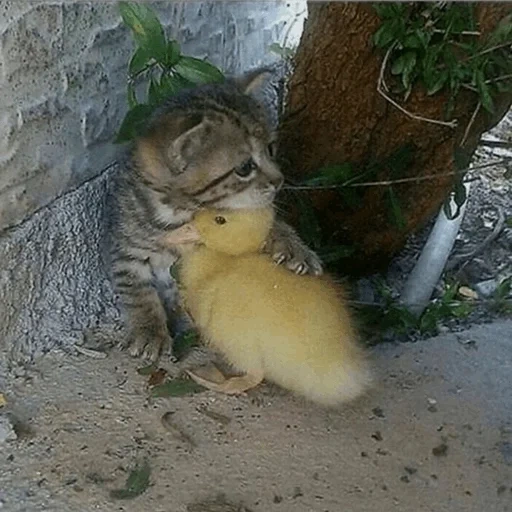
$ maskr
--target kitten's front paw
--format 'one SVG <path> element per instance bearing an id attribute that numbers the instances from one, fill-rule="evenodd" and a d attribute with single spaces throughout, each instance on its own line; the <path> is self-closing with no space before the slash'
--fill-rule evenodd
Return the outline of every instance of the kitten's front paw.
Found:
<path id="1" fill-rule="evenodd" d="M 176 358 L 172 354 L 172 339 L 168 334 L 162 335 L 155 335 L 154 332 L 142 332 L 138 331 L 133 333 L 130 337 L 130 345 L 128 350 L 131 356 L 136 357 L 141 357 L 144 359 L 153 363 L 158 361 L 159 358 L 162 353 L 166 354 L 171 362 L 176 362 Z"/>
<path id="2" fill-rule="evenodd" d="M 323 274 L 322 262 L 316 253 L 301 243 L 294 243 L 289 240 L 276 240 L 273 245 L 271 255 L 276 264 L 280 265 L 283 264 L 290 270 L 300 275 L 309 274 L 317 276 Z"/>

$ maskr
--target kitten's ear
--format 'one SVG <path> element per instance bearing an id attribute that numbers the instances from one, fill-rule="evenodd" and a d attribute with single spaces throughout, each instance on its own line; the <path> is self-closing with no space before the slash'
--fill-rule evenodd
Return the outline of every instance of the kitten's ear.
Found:
<path id="1" fill-rule="evenodd" d="M 200 114 L 191 116 L 183 120 L 180 129 L 181 134 L 171 143 L 168 152 L 168 156 L 171 161 L 179 162 L 179 167 L 178 172 L 183 172 L 187 164 L 206 147 L 214 131 L 223 121 L 222 116 Z"/>
<path id="2" fill-rule="evenodd" d="M 139 164 L 139 168 L 146 178 L 155 183 L 165 182 L 169 175 L 169 171 L 179 174 L 185 170 L 186 162 L 181 156 L 182 149 L 186 149 L 189 139 L 193 139 L 196 132 L 200 132 L 205 117 L 201 114 L 194 114 L 178 119 L 173 118 L 169 115 L 163 117 L 158 127 L 150 134 L 140 138 L 137 142 L 136 157 Z M 171 167 L 168 162 L 173 163 Z"/>
<path id="3" fill-rule="evenodd" d="M 273 74 L 273 70 L 267 67 L 259 67 L 261 68 L 256 68 L 238 77 L 234 78 L 234 81 L 243 92 L 248 95 L 252 95 L 260 89 L 264 84 Z"/>
<path id="4" fill-rule="evenodd" d="M 200 241 L 200 234 L 191 222 L 180 227 L 165 234 L 162 240 L 165 247 L 171 247 L 177 245 L 187 244 L 196 242 Z"/>

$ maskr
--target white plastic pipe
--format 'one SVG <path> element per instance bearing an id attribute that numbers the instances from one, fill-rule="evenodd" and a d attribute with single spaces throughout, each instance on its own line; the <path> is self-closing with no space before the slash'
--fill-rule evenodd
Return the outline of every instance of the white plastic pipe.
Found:
<path id="1" fill-rule="evenodd" d="M 470 183 L 466 183 L 466 200 L 461 207 L 459 214 L 455 219 L 451 220 L 447 218 L 442 206 L 433 228 L 416 264 L 408 278 L 404 286 L 401 297 L 402 304 L 412 313 L 417 316 L 421 315 L 427 306 L 434 290 L 440 278 L 452 249 L 463 219 L 469 195 Z M 453 199 L 449 202 L 452 209 L 456 208 Z"/>

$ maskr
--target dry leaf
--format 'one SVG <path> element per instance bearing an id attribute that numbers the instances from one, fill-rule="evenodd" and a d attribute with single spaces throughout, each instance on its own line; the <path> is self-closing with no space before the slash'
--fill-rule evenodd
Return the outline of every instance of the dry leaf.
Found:
<path id="1" fill-rule="evenodd" d="M 166 377 L 168 372 L 164 369 L 163 368 L 159 368 L 151 373 L 148 381 L 148 385 L 149 387 L 153 387 L 159 385 L 163 383 Z"/>
<path id="2" fill-rule="evenodd" d="M 463 296 L 463 297 L 475 300 L 478 299 L 478 295 L 475 291 L 470 288 L 465 286 L 461 286 L 458 290 L 459 295 Z"/>
<path id="3" fill-rule="evenodd" d="M 6 404 L 7 406 L 7 401 L 4 394 L 2 393 L 0 393 L 0 408 L 5 406 Z"/>

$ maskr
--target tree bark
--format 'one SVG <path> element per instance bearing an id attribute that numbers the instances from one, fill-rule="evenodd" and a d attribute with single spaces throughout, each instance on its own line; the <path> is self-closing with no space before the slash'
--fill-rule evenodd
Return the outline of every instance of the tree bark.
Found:
<path id="1" fill-rule="evenodd" d="M 477 94 L 464 90 L 458 95 L 452 117 L 459 121 L 455 129 L 412 119 L 385 100 L 376 90 L 384 56 L 383 52 L 373 47 L 372 36 L 381 23 L 370 3 L 308 2 L 309 14 L 295 59 L 295 69 L 290 81 L 285 112 L 281 121 L 279 137 L 279 154 L 286 176 L 295 181 L 312 175 L 324 166 L 349 162 L 360 169 L 370 162 L 382 161 L 407 144 L 414 148 L 414 161 L 399 177 L 421 177 L 453 171 L 454 150 L 461 142 L 478 102 Z M 360 204 L 348 206 L 337 191 L 330 190 L 297 192 L 310 197 L 324 233 L 334 243 L 352 245 L 356 252 L 343 263 L 346 272 L 372 272 L 381 267 L 404 245 L 408 235 L 424 224 L 439 208 L 454 185 L 454 176 L 443 176 L 436 179 L 392 185 L 403 213 L 405 225 L 398 227 L 390 218 L 387 186 L 360 187 Z M 512 98 L 510 94 L 502 94 L 495 102 L 495 115 L 489 116 L 481 108 L 471 125 L 464 147 L 466 155 L 473 153 L 483 132 L 495 125 L 508 111 Z M 415 85 L 404 107 L 409 111 L 427 118 L 441 120 L 448 96 L 442 92 L 428 97 L 422 87 Z M 502 18 L 512 11 L 511 3 L 479 3 L 477 13 L 482 35 L 490 32 Z M 299 212 L 293 201 L 288 201 L 291 222 L 296 224 Z M 393 176 L 389 169 L 382 169 L 377 180 L 388 180 Z"/>

